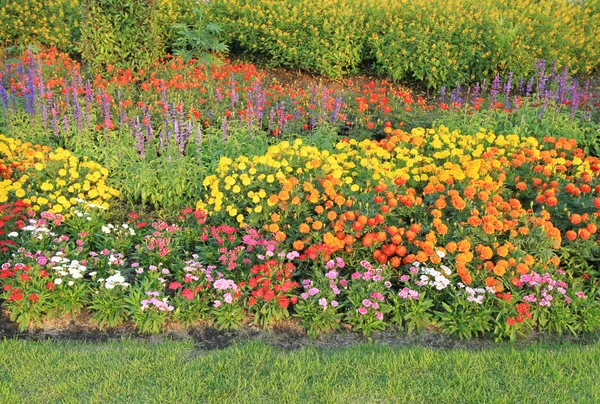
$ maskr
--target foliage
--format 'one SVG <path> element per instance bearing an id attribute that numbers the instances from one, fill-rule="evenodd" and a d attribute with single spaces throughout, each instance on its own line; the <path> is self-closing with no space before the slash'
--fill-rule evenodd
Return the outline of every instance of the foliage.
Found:
<path id="1" fill-rule="evenodd" d="M 156 5 L 154 0 L 82 0 L 83 17 L 81 25 L 81 42 L 79 46 L 84 63 L 93 71 L 109 65 L 125 68 L 142 69 L 150 66 L 164 55 L 164 44 L 161 40 L 158 27 Z"/>
<path id="2" fill-rule="evenodd" d="M 183 61 L 187 63 L 190 59 L 195 59 L 202 63 L 209 64 L 218 63 L 219 59 L 215 58 L 211 52 L 224 52 L 228 51 L 228 46 L 219 41 L 219 37 L 222 32 L 222 27 L 214 23 L 206 23 L 203 16 L 204 10 L 197 7 L 194 11 L 197 17 L 194 23 L 191 27 L 184 23 L 179 23 L 174 25 L 174 29 L 177 30 L 177 38 L 174 43 L 174 49 L 173 54 L 182 58 Z"/>
<path id="3" fill-rule="evenodd" d="M 369 64 L 375 71 L 397 80 L 414 79 L 424 83 L 430 88 L 480 81 L 498 72 L 505 73 L 512 71 L 517 77 L 531 75 L 534 59 L 556 60 L 560 66 L 571 66 L 576 72 L 589 73 L 598 67 L 593 61 L 598 60 L 598 21 L 600 14 L 586 4 L 558 0 L 540 1 L 530 0 L 517 3 L 506 0 L 401 1 L 345 0 L 311 2 L 294 0 L 281 1 L 215 0 L 210 3 L 210 18 L 224 25 L 233 49 L 238 48 L 252 56 L 262 55 L 274 65 L 311 70 L 332 77 L 355 72 L 362 63 Z M 303 44 L 301 50 L 296 44 Z"/>
<path id="4" fill-rule="evenodd" d="M 0 10 L 0 46 L 4 47 L 11 53 L 21 53 L 17 50 L 25 50 L 32 44 L 56 47 L 64 52 L 75 53 L 77 41 L 79 37 L 80 21 L 80 7 L 79 0 L 8 0 L 1 3 Z"/>

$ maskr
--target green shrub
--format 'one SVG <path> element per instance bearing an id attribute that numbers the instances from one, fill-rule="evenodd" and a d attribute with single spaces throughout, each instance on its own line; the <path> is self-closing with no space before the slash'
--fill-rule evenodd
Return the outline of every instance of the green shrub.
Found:
<path id="1" fill-rule="evenodd" d="M 155 0 L 82 0 L 82 7 L 83 11 L 82 34 L 80 48 L 83 60 L 92 70 L 97 69 L 110 64 L 120 68 L 141 68 L 149 66 L 164 55 L 164 44 L 161 40 Z"/>
<path id="2" fill-rule="evenodd" d="M 537 58 L 557 62 L 558 67 L 568 66 L 575 73 L 589 73 L 599 67 L 600 53 L 600 13 L 597 5 L 592 2 L 579 3 L 562 0 L 525 0 L 518 2 L 506 0 L 354 0 L 307 1 L 303 0 L 213 0 L 210 4 L 210 18 L 224 26 L 233 50 L 255 57 L 263 57 L 270 65 L 309 70 L 332 77 L 354 73 L 365 64 L 376 72 L 398 80 L 413 79 L 424 83 L 430 88 L 453 86 L 458 83 L 480 81 L 496 74 L 513 71 L 515 77 L 531 75 Z"/>
<path id="3" fill-rule="evenodd" d="M 73 53 L 75 49 L 75 43 L 79 38 L 80 9 L 78 0 L 3 0 L 0 6 L 0 46 L 10 48 L 25 48 L 31 44 L 54 46 L 64 52 Z"/>
<path id="4" fill-rule="evenodd" d="M 340 0 L 319 0 L 307 3 L 301 0 L 276 1 L 238 0 L 215 0 L 210 3 L 210 19 L 224 26 L 231 45 L 245 53 L 257 57 L 263 56 L 269 65 L 303 69 L 317 72 L 331 77 L 335 77 L 358 72 L 362 59 L 362 49 L 364 41 L 364 19 L 360 11 L 362 4 Z"/>

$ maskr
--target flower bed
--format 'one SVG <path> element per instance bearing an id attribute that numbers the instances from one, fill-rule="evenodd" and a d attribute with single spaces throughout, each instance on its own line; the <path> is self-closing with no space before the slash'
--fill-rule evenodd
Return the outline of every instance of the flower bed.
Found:
<path id="1" fill-rule="evenodd" d="M 236 328 L 249 321 L 267 328 L 287 317 L 294 318 L 312 335 L 338 329 L 344 325 L 367 335 L 393 325 L 410 331 L 431 328 L 463 338 L 489 334 L 501 339 L 537 331 L 582 333 L 599 330 L 600 324 L 595 263 L 598 249 L 597 223 L 600 206 L 600 161 L 583 153 L 572 140 L 548 138 L 543 140 L 496 135 L 483 130 L 473 137 L 441 127 L 436 130 L 415 129 L 410 133 L 388 127 L 386 139 L 379 141 L 340 141 L 331 152 L 298 141 L 277 143 L 257 156 L 223 157 L 204 181 L 206 191 L 195 209 L 187 208 L 168 221 L 153 219 L 132 211 L 123 222 L 114 222 L 97 203 L 85 202 L 94 196 L 119 194 L 114 190 L 80 195 L 61 214 L 54 204 L 45 209 L 38 202 L 43 188 L 30 187 L 22 197 L 11 191 L 5 193 L 3 230 L 11 242 L 3 244 L 1 278 L 3 306 L 23 329 L 44 319 L 89 312 L 99 328 L 114 327 L 130 321 L 143 333 L 157 333 L 172 321 L 188 326 L 207 321 L 219 328 Z M 32 171 L 60 180 L 59 170 L 72 159 L 67 152 L 22 144 L 4 136 L 3 143 L 14 160 L 4 162 L 3 177 L 12 185 Z M 106 173 L 90 162 L 73 168 L 93 170 L 83 175 L 105 179 Z"/>

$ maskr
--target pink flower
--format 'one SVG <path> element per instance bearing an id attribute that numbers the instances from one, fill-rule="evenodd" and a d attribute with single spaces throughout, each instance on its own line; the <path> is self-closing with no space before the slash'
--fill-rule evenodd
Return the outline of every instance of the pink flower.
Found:
<path id="1" fill-rule="evenodd" d="M 357 310 L 359 314 L 363 315 L 367 314 L 368 310 L 364 307 L 362 307 Z"/>
<path id="2" fill-rule="evenodd" d="M 588 297 L 583 293 L 585 292 L 580 291 L 578 292 L 576 292 L 575 295 L 581 299 L 585 299 Z"/>
<path id="3" fill-rule="evenodd" d="M 333 269 L 324 275 L 328 278 L 333 280 L 333 279 L 337 278 L 338 274 L 338 272 Z M 332 260 L 331 262 L 333 262 Z"/>
<path id="4" fill-rule="evenodd" d="M 339 303 L 337 301 L 333 300 L 331 303 L 332 306 L 334 307 L 338 307 Z"/>
<path id="5" fill-rule="evenodd" d="M 383 315 L 384 314 L 380 312 L 376 312 L 376 316 L 378 320 L 382 321 L 384 317 Z"/>
<path id="6" fill-rule="evenodd" d="M 371 301 L 367 299 L 364 299 L 362 302 L 363 306 L 368 307 L 372 306 L 371 305 Z"/>
<path id="7" fill-rule="evenodd" d="M 401 281 L 405 282 L 409 280 L 411 278 L 407 275 L 402 275 L 400 278 Z"/>

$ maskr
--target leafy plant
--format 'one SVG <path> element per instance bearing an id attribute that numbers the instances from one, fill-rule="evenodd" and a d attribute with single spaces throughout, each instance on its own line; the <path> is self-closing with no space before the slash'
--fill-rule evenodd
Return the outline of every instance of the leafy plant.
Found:
<path id="1" fill-rule="evenodd" d="M 194 58 L 202 63 L 212 64 L 219 63 L 219 59 L 212 54 L 214 52 L 227 52 L 229 49 L 227 45 L 220 41 L 219 37 L 222 32 L 222 25 L 212 22 L 206 22 L 204 18 L 204 8 L 195 8 L 194 12 L 196 16 L 196 20 L 193 26 L 182 23 L 175 24 L 173 28 L 177 30 L 177 38 L 174 43 L 174 49 L 173 54 L 182 58 L 185 63 Z"/>

